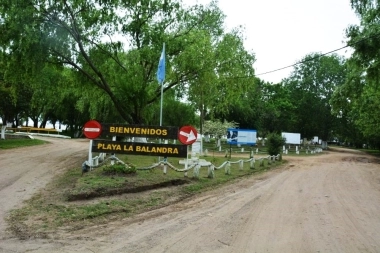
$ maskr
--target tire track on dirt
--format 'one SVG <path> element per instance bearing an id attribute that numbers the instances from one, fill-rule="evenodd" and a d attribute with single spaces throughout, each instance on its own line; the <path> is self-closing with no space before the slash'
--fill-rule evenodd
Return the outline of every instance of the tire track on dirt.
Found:
<path id="1" fill-rule="evenodd" d="M 88 140 L 61 139 L 55 138 L 37 137 L 40 139 L 47 141 L 47 144 L 20 148 L 1 151 L 0 156 L 0 175 L 0 198 L 1 202 L 0 209 L 0 238 L 7 236 L 5 232 L 6 224 L 4 220 L 9 211 L 22 205 L 23 201 L 27 200 L 41 189 L 45 187 L 48 182 L 55 176 L 63 172 L 68 168 L 71 168 L 76 166 L 80 168 L 81 164 L 86 156 L 86 148 L 88 148 Z"/>

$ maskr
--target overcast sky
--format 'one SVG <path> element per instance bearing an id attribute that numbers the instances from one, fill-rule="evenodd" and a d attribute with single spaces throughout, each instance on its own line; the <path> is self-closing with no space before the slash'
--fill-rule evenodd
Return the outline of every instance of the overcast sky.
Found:
<path id="1" fill-rule="evenodd" d="M 289 68 L 272 73 L 261 75 L 260 74 L 291 65 L 299 61 L 308 54 L 315 52 L 326 53 L 345 46 L 345 29 L 351 24 L 359 24 L 359 20 L 354 12 L 351 8 L 349 0 L 219 0 L 219 6 L 226 16 L 226 26 L 227 30 L 240 25 L 244 26 L 245 42 L 245 46 L 248 51 L 255 53 L 256 59 L 254 66 L 257 75 L 263 80 L 276 83 L 289 76 L 293 68 Z M 196 3 L 207 4 L 211 0 L 182 0 L 187 5 L 191 5 Z M 349 56 L 350 51 L 344 49 L 337 52 L 338 54 Z"/>

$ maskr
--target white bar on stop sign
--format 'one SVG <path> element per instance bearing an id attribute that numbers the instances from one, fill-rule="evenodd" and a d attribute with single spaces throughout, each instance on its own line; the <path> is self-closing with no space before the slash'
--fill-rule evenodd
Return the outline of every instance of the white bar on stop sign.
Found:
<path id="1" fill-rule="evenodd" d="M 100 132 L 100 129 L 98 128 L 84 128 L 84 131 L 89 132 Z"/>

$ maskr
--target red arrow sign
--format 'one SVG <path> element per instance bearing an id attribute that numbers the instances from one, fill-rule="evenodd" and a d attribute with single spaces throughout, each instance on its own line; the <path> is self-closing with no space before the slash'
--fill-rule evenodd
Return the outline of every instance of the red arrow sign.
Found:
<path id="1" fill-rule="evenodd" d="M 186 145 L 189 145 L 193 143 L 197 140 L 197 132 L 195 128 L 191 126 L 185 126 L 181 127 L 178 133 L 178 138 L 180 142 Z"/>
<path id="2" fill-rule="evenodd" d="M 83 129 L 83 132 L 86 137 L 90 139 L 95 139 L 101 135 L 102 129 L 101 125 L 98 121 L 94 120 L 89 120 L 91 121 L 86 122 Z"/>

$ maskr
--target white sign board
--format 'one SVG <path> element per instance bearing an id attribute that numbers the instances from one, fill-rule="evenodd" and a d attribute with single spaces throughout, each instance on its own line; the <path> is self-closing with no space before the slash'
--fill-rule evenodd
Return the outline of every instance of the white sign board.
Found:
<path id="1" fill-rule="evenodd" d="M 227 131 L 227 143 L 230 144 L 245 144 L 252 145 L 256 144 L 257 135 L 257 131 L 256 130 L 246 129 L 242 129 L 228 128 Z"/>
<path id="2" fill-rule="evenodd" d="M 201 152 L 201 138 L 202 138 L 200 134 L 197 136 L 197 140 L 191 145 L 191 152 L 193 155 L 198 154 L 202 153 Z"/>
<path id="3" fill-rule="evenodd" d="M 286 144 L 295 144 L 300 145 L 301 140 L 301 136 L 300 133 L 292 133 L 282 132 L 282 137 L 286 138 Z"/>

